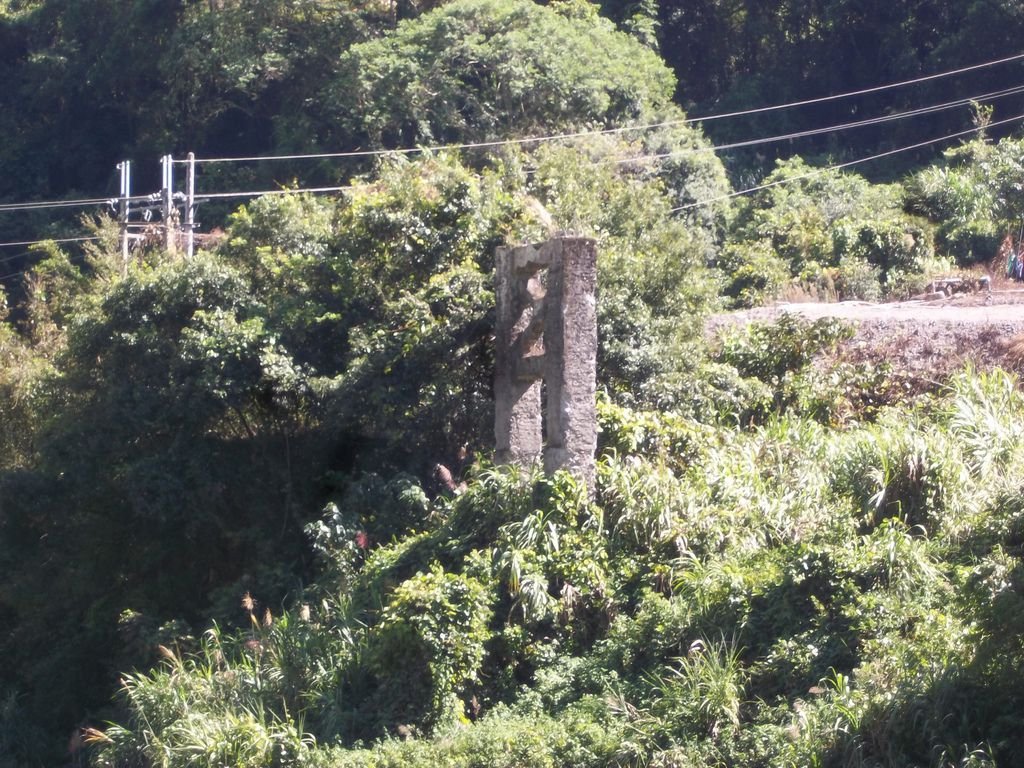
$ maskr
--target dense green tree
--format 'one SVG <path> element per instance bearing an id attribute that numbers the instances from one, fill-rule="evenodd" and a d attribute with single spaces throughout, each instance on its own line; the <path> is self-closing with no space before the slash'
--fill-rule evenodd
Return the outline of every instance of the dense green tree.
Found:
<path id="1" fill-rule="evenodd" d="M 934 255 L 934 226 L 929 222 L 904 212 L 902 190 L 896 185 L 874 185 L 854 173 L 812 168 L 798 158 L 780 163 L 765 182 L 765 187 L 749 198 L 739 213 L 731 242 L 721 262 L 731 282 L 725 292 L 747 303 L 757 300 L 756 286 L 750 284 L 750 269 L 760 264 L 766 282 L 761 289 L 780 288 L 779 280 L 773 277 L 781 267 L 823 298 L 841 297 L 878 298 L 883 290 L 893 294 L 910 290 Z"/>
<path id="2" fill-rule="evenodd" d="M 301 0 L 133 2 L 6 2 L 0 18 L 0 72 L 8 86 L 0 96 L 0 130 L 6 138 L 0 151 L 0 195 L 6 198 L 114 193 L 113 164 L 129 154 L 142 164 L 167 151 L 232 154 L 327 146 L 340 151 L 378 138 L 393 146 L 470 137 L 495 138 L 541 129 L 620 123 L 675 102 L 700 114 L 863 88 L 1010 55 L 1024 27 L 1024 14 L 1015 3 L 839 0 L 768 5 L 740 0 L 697 2 L 604 2 L 601 10 L 645 45 L 635 47 L 594 17 L 594 6 L 573 2 L 546 7 L 523 5 L 517 16 L 497 15 L 485 24 L 480 8 L 472 13 L 432 2 L 348 5 Z M 856 117 L 946 100 L 948 94 L 974 95 L 1012 85 L 1012 64 L 965 74 L 954 79 L 795 110 L 707 124 L 717 139 L 742 138 L 840 122 Z M 911 121 L 762 150 L 764 159 L 738 154 L 731 161 L 739 173 L 790 153 L 864 154 L 866 149 L 910 143 L 940 129 L 965 127 L 966 112 Z M 351 44 L 383 35 L 400 20 L 413 22 L 389 42 L 380 40 L 350 51 Z M 1011 98 L 996 101 L 997 118 L 1016 114 L 1020 103 Z M 279 167 L 278 180 L 313 173 L 309 167 Z M 676 77 L 674 84 L 650 51 L 659 50 Z M 558 44 L 534 43 L 549 33 Z M 253 179 L 252 171 L 223 178 Z"/>
<path id="3" fill-rule="evenodd" d="M 34 434 L 38 457 L 18 473 L 6 472 L 0 487 L 3 521 L 2 553 L 12 575 L 0 591 L 0 603 L 15 618 L 3 642 L 5 656 L 16 661 L 4 673 L 10 686 L 32 693 L 24 705 L 30 713 L 47 711 L 62 728 L 82 716 L 82 704 L 103 702 L 97 695 L 115 679 L 112 666 L 118 615 L 129 608 L 159 619 L 196 619 L 195 609 L 216 600 L 216 590 L 238 580 L 269 584 L 295 570 L 292 564 L 275 577 L 278 563 L 299 558 L 301 496 L 310 486 L 296 487 L 292 466 L 302 464 L 303 445 L 297 437 L 308 387 L 303 373 L 268 329 L 239 274 L 206 258 L 138 273 L 102 292 L 92 310 L 83 300 L 54 374 L 35 385 L 44 387 L 37 409 L 47 417 Z M 37 655 L 32 638 L 47 635 L 51 640 L 46 653 Z M 40 601 L 40 596 L 50 591 L 66 596 L 66 601 Z M 291 582 L 283 579 L 270 591 L 286 589 Z"/>
<path id="4" fill-rule="evenodd" d="M 669 108 L 674 82 L 671 74 L 653 54 L 597 16 L 592 6 L 582 2 L 564 2 L 545 7 L 521 0 L 457 0 L 415 20 L 400 25 L 390 37 L 356 46 L 342 56 L 339 77 L 323 93 L 339 120 L 346 143 L 376 146 L 408 146 L 420 143 L 469 142 L 511 138 L 585 128 L 602 128 L 645 119 Z"/>
<path id="5" fill-rule="evenodd" d="M 385 15 L 337 3 L 258 0 L 254 2 L 192 3 L 185 9 L 159 64 L 161 77 L 167 88 L 160 103 L 169 124 L 166 140 L 175 147 L 201 147 L 208 153 L 251 154 L 255 152 L 307 150 L 320 115 L 315 97 L 321 85 L 332 77 L 339 57 L 349 45 L 369 37 L 389 23 Z"/>
<path id="6" fill-rule="evenodd" d="M 1020 223 L 1024 214 L 1024 198 L 1021 194 L 1020 181 L 1024 168 L 1024 145 L 1020 140 L 1006 139 L 991 145 L 983 137 L 946 152 L 945 162 L 920 171 L 908 180 L 906 187 L 907 205 L 909 209 L 924 215 L 937 223 L 939 246 L 963 265 L 991 262 L 999 251 L 1001 241 L 1008 235 L 1020 239 Z"/>

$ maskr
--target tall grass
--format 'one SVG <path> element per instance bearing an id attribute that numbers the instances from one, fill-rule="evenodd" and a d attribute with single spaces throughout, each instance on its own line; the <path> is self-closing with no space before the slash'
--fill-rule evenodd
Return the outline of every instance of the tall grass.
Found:
<path id="1" fill-rule="evenodd" d="M 148 673 L 137 672 L 123 676 L 121 696 L 129 716 L 128 722 L 90 733 L 97 767 L 126 768 L 133 766 L 239 768 L 254 766 L 304 766 L 315 741 L 304 729 L 304 717 L 325 690 L 338 685 L 338 670 L 353 654 L 348 640 L 326 626 L 307 625 L 298 617 L 284 616 L 264 624 L 254 618 L 252 630 L 242 635 L 225 637 L 216 627 L 207 632 L 197 653 L 188 656 L 162 646 L 163 663 Z"/>
<path id="2" fill-rule="evenodd" d="M 666 426 L 633 414 L 618 414 L 619 441 L 601 456 L 596 500 L 592 501 L 569 478 L 506 469 L 480 470 L 462 496 L 434 503 L 427 530 L 373 550 L 352 577 L 356 597 L 320 618 L 288 614 L 229 638 L 211 634 L 195 658 L 170 654 L 159 670 L 125 677 L 126 724 L 94 735 L 101 765 L 315 765 L 319 768 L 358 766 L 679 766 L 881 768 L 1011 765 L 1024 750 L 1024 661 L 1024 479 L 1024 398 L 1009 374 L 963 372 L 940 397 L 883 411 L 873 423 L 835 430 L 792 415 L 679 443 L 686 460 L 659 436 Z M 411 690 L 445 694 L 446 718 L 404 720 Z M 315 731 L 322 744 L 357 733 L 354 717 L 391 734 L 375 744 L 316 746 L 303 730 Z M 458 618 L 461 602 L 445 599 L 448 587 L 470 585 L 483 611 L 469 624 Z M 432 656 L 410 656 L 430 630 Z M 432 678 L 465 660 L 445 687 Z M 659 449 L 647 457 L 638 446 L 657 437 Z M 394 644 L 373 644 L 387 629 Z M 364 626 L 347 617 L 358 610 Z"/>

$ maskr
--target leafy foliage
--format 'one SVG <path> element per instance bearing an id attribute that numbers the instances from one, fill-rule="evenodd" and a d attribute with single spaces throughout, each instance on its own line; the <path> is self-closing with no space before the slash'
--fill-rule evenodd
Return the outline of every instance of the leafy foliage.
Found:
<path id="1" fill-rule="evenodd" d="M 2 195 L 53 197 L 106 188 L 110 164 L 127 153 L 185 148 L 227 154 L 393 147 L 614 129 L 552 142 L 348 161 L 211 170 L 203 182 L 292 185 L 359 174 L 341 196 L 266 195 L 230 213 L 218 243 L 189 261 L 142 248 L 123 264 L 112 223 L 86 222 L 97 241 L 76 251 L 45 244 L 11 262 L 34 264 L 0 307 L 0 653 L 0 764 L 92 763 L 111 766 L 194 765 L 980 765 L 1011 761 L 1021 750 L 1021 463 L 1024 409 L 1013 377 L 967 371 L 918 404 L 880 367 L 813 363 L 849 333 L 838 325 L 785 320 L 728 334 L 709 353 L 702 338 L 702 315 L 725 298 L 746 307 L 798 290 L 825 298 L 911 294 L 931 270 L 983 260 L 1020 214 L 1020 142 L 971 141 L 901 185 L 875 183 L 795 158 L 779 163 L 755 196 L 732 212 L 724 166 L 671 98 L 725 107 L 746 88 L 783 95 L 834 63 L 832 86 L 957 60 L 956 40 L 980 51 L 979 31 L 994 18 L 1010 42 L 1023 17 L 1000 4 L 863 6 L 840 1 L 765 10 L 750 3 L 604 3 L 604 9 L 574 1 L 540 5 L 514 0 L 345 4 L 280 0 L 74 4 L 0 1 L 0 110 Z M 601 449 L 593 496 L 571 477 L 489 467 L 493 248 L 560 232 L 595 238 L 599 249 Z M 35 226 L 37 211 L 0 224 L 0 231 Z M 808 110 L 813 119 L 841 116 L 835 104 Z M 760 161 L 730 160 L 739 179 Z M 682 85 L 656 56 L 660 43 Z M 431 479 L 444 463 L 453 481 Z"/>
<path id="2" fill-rule="evenodd" d="M 781 163 L 765 182 L 767 188 L 755 194 L 739 215 L 733 241 L 723 263 L 731 282 L 726 291 L 744 305 L 779 292 L 785 281 L 778 275 L 781 263 L 787 265 L 790 276 L 823 299 L 844 298 L 876 298 L 882 293 L 905 293 L 907 279 L 924 271 L 934 254 L 933 226 L 904 212 L 898 187 L 873 185 L 858 176 L 827 169 L 812 169 L 799 158 Z"/>
<path id="3" fill-rule="evenodd" d="M 939 224 L 938 241 L 961 265 L 992 261 L 999 250 L 999 243 L 1007 233 L 1017 233 L 1022 203 L 1019 186 L 1022 152 L 1020 140 L 1006 139 L 994 145 L 979 139 L 946 153 L 946 163 L 923 170 L 911 177 L 907 185 L 908 208 L 924 214 Z"/>
<path id="4" fill-rule="evenodd" d="M 548 7 L 511 0 L 457 0 L 415 20 L 400 25 L 393 36 L 353 47 L 341 58 L 339 79 L 328 88 L 327 95 L 345 131 L 356 142 L 388 146 L 476 141 L 505 137 L 513 127 L 520 136 L 640 118 L 669 105 L 674 79 L 653 54 L 597 16 L 591 5 L 569 2 Z"/>
<path id="5" fill-rule="evenodd" d="M 886 411 L 878 423 L 835 431 L 793 418 L 698 439 L 680 423 L 614 411 L 612 442 L 623 451 L 602 456 L 596 507 L 580 497 L 568 475 L 544 479 L 487 471 L 472 480 L 463 496 L 432 505 L 441 516 L 422 533 L 376 550 L 352 578 L 377 583 L 383 609 L 363 612 L 364 629 L 347 617 L 349 644 L 332 646 L 334 698 L 307 678 L 308 693 L 290 712 L 321 738 L 328 738 L 324 709 L 376 700 L 371 712 L 389 717 L 391 732 L 404 737 L 361 748 L 309 747 L 287 765 L 397 764 L 507 765 L 522 759 L 541 765 L 675 764 L 696 759 L 724 765 L 803 764 L 987 764 L 1017 746 L 1002 714 L 1018 708 L 1016 565 L 1008 550 L 1019 537 L 1014 468 L 1024 449 L 1017 423 L 1024 410 L 1011 376 L 966 372 L 934 408 Z M 280 696 L 281 648 L 293 615 L 238 636 L 258 638 L 268 684 L 247 689 Z M 102 754 L 115 755 L 141 729 L 107 730 Z M 646 462 L 630 452 L 660 444 L 664 463 Z M 129 685 L 167 687 L 171 682 L 158 671 Z M 497 686 L 500 669 L 530 683 L 530 687 Z M 482 534 L 497 543 L 491 556 L 473 547 Z M 202 679 L 199 668 L 184 670 L 175 686 Z M 299 646 L 298 660 L 324 659 L 319 650 Z M 459 717 L 477 722 L 446 730 Z"/>
<path id="6" fill-rule="evenodd" d="M 376 688 L 364 710 L 384 722 L 400 722 L 427 728 L 462 716 L 463 707 L 458 698 L 469 682 L 477 682 L 486 642 L 489 638 L 490 603 L 492 598 L 481 583 L 472 577 L 444 573 L 439 565 L 398 585 L 381 615 L 380 622 L 368 639 L 367 664 L 376 678 Z M 396 667 L 395 659 L 406 659 L 407 663 Z"/>

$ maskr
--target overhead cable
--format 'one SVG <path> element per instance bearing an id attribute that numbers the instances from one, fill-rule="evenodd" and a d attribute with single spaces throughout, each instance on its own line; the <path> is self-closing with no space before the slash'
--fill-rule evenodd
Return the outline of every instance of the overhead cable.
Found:
<path id="1" fill-rule="evenodd" d="M 655 154 L 625 157 L 606 161 L 616 164 L 626 164 L 705 153 L 716 153 L 728 150 L 791 140 L 889 122 L 961 107 L 977 101 L 995 99 L 1024 93 L 1024 85 L 1014 87 L 902 112 L 819 128 L 721 145 L 711 145 Z M 272 190 L 259 190 L 239 192 L 205 193 L 196 196 L 197 203 L 205 200 L 255 197 L 270 195 L 348 191 L 357 187 L 356 185 L 309 188 L 283 188 Z"/>
<path id="2" fill-rule="evenodd" d="M 666 121 L 641 125 L 494 141 L 389 150 L 364 150 L 348 152 L 265 156 L 211 158 L 175 161 L 179 163 L 209 163 L 358 157 L 492 147 L 641 131 L 682 124 L 736 117 L 830 101 L 903 87 L 1024 59 L 1024 53 L 944 72 L 866 89 L 765 107 L 715 115 Z M 1024 85 L 969 98 L 850 123 L 733 143 L 616 160 L 620 163 L 659 159 L 700 152 L 717 152 L 839 131 L 901 119 L 957 107 L 975 101 L 999 98 L 1024 92 Z M 0 213 L 79 207 L 127 202 L 153 202 L 157 195 L 122 198 L 94 198 L 16 203 L 0 203 Z M 201 195 L 198 200 L 228 199 L 299 193 L 337 192 L 352 189 L 352 185 L 342 186 L 213 193 Z M 840 168 L 935 143 L 970 133 L 976 128 L 833 167 Z M 0 247 L 32 245 L 47 242 L 81 242 L 100 238 L 80 238 L 46 239 L 8 243 L 0 243 Z M 681 210 L 766 188 L 760 186 L 673 210 Z M 1011 118 L 990 125 L 1001 125 L 1021 118 Z"/>
<path id="3" fill-rule="evenodd" d="M 98 205 L 114 205 L 123 201 L 130 203 L 147 201 L 152 196 L 134 196 L 126 198 L 111 197 L 71 200 L 47 201 L 0 204 L 0 212 L 7 212 L 26 211 L 75 207 L 88 207 Z"/>
<path id="4" fill-rule="evenodd" d="M 257 197 L 269 195 L 278 195 L 298 193 L 320 193 L 344 191 L 353 189 L 353 184 L 343 186 L 336 186 L 309 188 L 282 188 L 270 190 L 239 192 L 203 193 L 196 195 L 196 201 L 201 202 L 206 200 L 251 197 Z"/>
<path id="5" fill-rule="evenodd" d="M 12 273 L 0 276 L 0 281 L 5 281 L 12 278 L 22 276 L 27 274 L 28 270 L 23 270 L 21 271 Z"/>
<path id="6" fill-rule="evenodd" d="M 704 122 L 767 112 L 831 101 L 874 93 L 896 88 L 904 87 L 947 77 L 959 75 L 964 73 L 1024 59 L 1024 53 L 944 72 L 903 81 L 839 94 L 798 101 L 777 105 L 709 116 L 693 119 Z"/>
<path id="7" fill-rule="evenodd" d="M 24 211 L 44 209 L 50 209 L 74 207 L 86 207 L 94 205 L 100 205 L 108 203 L 111 198 L 95 198 L 91 199 L 34 202 L 22 203 L 0 204 L 0 212 L 15 211 Z"/>
<path id="8" fill-rule="evenodd" d="M 978 132 L 985 129 L 1017 121 L 1024 120 L 1024 114 L 991 123 L 983 127 L 977 127 L 944 136 L 895 149 L 858 159 L 815 169 L 807 173 L 770 182 L 753 187 L 670 209 L 670 212 L 684 211 L 752 193 L 784 184 L 813 177 L 832 170 L 838 170 L 896 154 L 920 148 L 962 136 Z"/>
<path id="9" fill-rule="evenodd" d="M 46 243 L 64 243 L 77 242 L 94 241 L 102 239 L 98 236 L 82 236 L 80 237 L 56 238 L 45 238 L 34 240 L 14 242 L 6 242 L 0 243 L 0 247 L 28 246 Z"/>
<path id="10" fill-rule="evenodd" d="M 180 164 L 202 164 L 367 157 L 395 154 L 409 154 L 539 143 L 589 136 L 614 134 L 632 131 L 654 130 L 658 128 L 739 117 L 821 103 L 904 87 L 1024 59 L 1023 53 L 1003 58 L 944 72 L 860 90 L 769 106 L 700 117 L 692 117 L 624 127 L 591 130 L 512 139 L 384 150 L 363 150 L 301 154 L 202 158 L 173 161 Z"/>
<path id="11" fill-rule="evenodd" d="M 427 147 L 406 148 L 391 150 L 360 150 L 347 152 L 264 156 L 208 158 L 196 159 L 196 163 L 244 162 L 333 158 L 338 157 L 359 157 L 492 147 L 513 144 L 535 143 L 600 135 L 606 135 L 648 130 L 682 124 L 736 117 L 828 101 L 915 84 L 1023 59 L 1024 53 L 1005 58 L 914 79 L 841 94 L 736 112 L 621 127 L 513 139 Z M 691 151 L 718 151 L 780 141 L 881 122 L 948 108 L 973 101 L 999 98 L 1020 93 L 1023 88 L 1017 87 L 889 116 L 835 126 L 699 149 Z M 151 202 L 158 199 L 157 195 L 139 195 L 126 198 L 93 198 L 15 203 L 0 203 L 0 212 L 7 212 L 114 204 L 124 199 L 128 202 Z M 219 198 L 255 196 L 262 193 L 218 193 Z M 332 188 L 324 187 L 309 191 L 342 191 L 344 187 Z M 271 190 L 264 194 L 284 194 L 285 190 Z M 176 160 L 175 163 L 188 164 L 190 160 Z"/>
<path id="12" fill-rule="evenodd" d="M 803 138 L 884 123 L 949 110 L 983 100 L 990 100 L 1024 93 L 1024 85 L 945 103 L 867 119 L 820 128 L 801 131 L 726 144 L 684 149 L 655 154 L 615 159 L 615 164 L 625 164 L 642 161 L 672 158 L 682 156 L 712 152 L 716 153 L 729 150 Z"/>
<path id="13" fill-rule="evenodd" d="M 12 261 L 32 255 L 33 252 L 27 251 L 19 254 L 10 255 L 0 258 L 0 263 L 4 263 Z"/>

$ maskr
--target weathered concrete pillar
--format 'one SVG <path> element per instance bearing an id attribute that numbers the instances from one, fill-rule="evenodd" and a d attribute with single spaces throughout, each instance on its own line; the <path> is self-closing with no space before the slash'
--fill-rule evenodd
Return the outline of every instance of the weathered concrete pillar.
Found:
<path id="1" fill-rule="evenodd" d="M 496 253 L 496 344 L 495 407 L 496 461 L 502 463 L 529 464 L 539 456 L 542 448 L 541 381 L 535 377 L 521 377 L 517 358 L 524 357 L 522 348 L 528 346 L 528 356 L 536 360 L 543 357 L 543 339 L 538 329 L 542 328 L 545 305 L 543 286 L 537 278 L 537 273 L 548 265 L 540 260 L 539 247 L 531 250 L 499 248 Z"/>
<path id="2" fill-rule="evenodd" d="M 497 305 L 495 402 L 496 460 L 500 463 L 532 464 L 543 457 L 545 472 L 568 468 L 593 491 L 597 429 L 595 404 L 597 339 L 596 300 L 596 248 L 593 240 L 578 238 L 562 238 L 535 245 L 496 250 L 496 301 Z M 546 419 L 542 421 L 542 384 L 546 391 Z"/>

